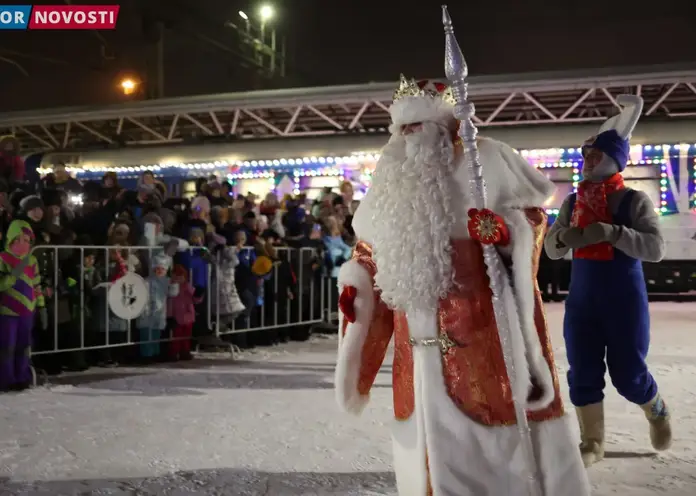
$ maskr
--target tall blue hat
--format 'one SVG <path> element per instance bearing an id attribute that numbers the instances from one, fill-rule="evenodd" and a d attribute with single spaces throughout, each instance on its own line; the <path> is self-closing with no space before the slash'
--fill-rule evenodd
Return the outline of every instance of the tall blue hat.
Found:
<path id="1" fill-rule="evenodd" d="M 616 102 L 623 108 L 620 113 L 608 119 L 604 123 L 601 127 L 597 135 L 591 138 L 585 144 L 583 148 L 588 147 L 600 150 L 616 162 L 620 171 L 624 170 L 629 159 L 630 153 L 630 145 L 629 140 L 634 129 L 641 115 L 643 107 L 643 100 L 640 96 L 634 95 L 620 95 L 616 97 Z"/>
<path id="2" fill-rule="evenodd" d="M 586 148 L 592 148 L 600 150 L 616 162 L 620 171 L 624 170 L 628 162 L 630 151 L 630 145 L 629 140 L 621 137 L 616 129 L 610 129 L 599 134 L 589 141 L 583 146 L 583 153 Z"/>

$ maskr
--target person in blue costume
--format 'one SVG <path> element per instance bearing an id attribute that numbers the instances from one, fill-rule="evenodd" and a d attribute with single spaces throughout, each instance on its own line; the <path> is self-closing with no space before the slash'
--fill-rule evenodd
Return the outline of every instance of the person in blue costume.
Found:
<path id="1" fill-rule="evenodd" d="M 581 432 L 581 454 L 586 467 L 604 458 L 604 414 L 603 405 L 606 369 L 618 392 L 629 401 L 640 406 L 649 422 L 652 446 L 658 451 L 670 448 L 672 437 L 669 411 L 645 362 L 650 342 L 650 321 L 648 300 L 642 267 L 642 261 L 659 262 L 665 254 L 665 244 L 653 204 L 646 193 L 625 187 L 621 173 L 627 165 L 630 150 L 629 137 L 642 113 L 643 101 L 639 96 L 621 95 L 617 101 L 625 107 L 621 113 L 605 122 L 598 134 L 585 142 L 583 149 L 583 179 L 576 192 L 565 199 L 556 220 L 545 237 L 545 250 L 551 259 L 561 259 L 569 250 L 573 251 L 571 279 L 564 321 L 564 336 L 569 364 L 568 379 L 571 401 L 575 405 Z"/>

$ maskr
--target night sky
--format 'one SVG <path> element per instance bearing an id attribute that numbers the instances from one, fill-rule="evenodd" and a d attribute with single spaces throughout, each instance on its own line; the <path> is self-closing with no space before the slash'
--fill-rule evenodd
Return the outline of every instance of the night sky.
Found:
<path id="1" fill-rule="evenodd" d="M 162 18 L 168 27 L 165 33 L 165 97 L 293 86 L 310 86 L 396 80 L 400 71 L 415 77 L 443 77 L 443 40 L 439 1 L 421 2 L 374 0 L 275 0 L 277 32 L 288 39 L 289 76 L 283 80 L 268 80 L 254 76 L 240 61 L 234 34 L 223 25 L 225 20 L 240 22 L 238 10 L 254 13 L 261 3 L 236 0 L 128 0 L 119 2 L 122 7 L 116 32 L 87 32 L 0 32 L 0 87 L 3 97 L 0 111 L 61 106 L 111 103 L 123 100 L 116 83 L 125 74 L 147 75 L 145 55 L 150 51 L 143 30 L 143 17 Z M 460 44 L 469 63 L 471 74 L 500 74 L 696 62 L 696 2 L 689 0 L 664 0 L 652 3 L 633 0 L 460 0 L 449 4 Z M 57 4 L 59 0 L 32 3 Z M 106 43 L 102 58 L 102 40 Z M 9 61 L 20 63 L 20 69 Z"/>

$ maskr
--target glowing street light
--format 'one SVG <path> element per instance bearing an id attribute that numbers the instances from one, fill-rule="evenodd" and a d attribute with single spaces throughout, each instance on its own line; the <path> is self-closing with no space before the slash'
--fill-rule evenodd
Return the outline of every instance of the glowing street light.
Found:
<path id="1" fill-rule="evenodd" d="M 269 20 L 274 16 L 274 12 L 273 8 L 269 5 L 264 5 L 260 8 L 259 12 L 261 19 L 264 23 Z"/>
<path id="2" fill-rule="evenodd" d="M 126 78 L 121 81 L 120 85 L 122 90 L 125 95 L 130 95 L 134 93 L 137 87 L 137 83 L 132 79 Z"/>
<path id="3" fill-rule="evenodd" d="M 238 12 L 238 13 L 240 17 L 246 21 L 250 20 L 249 19 L 249 18 L 245 12 L 241 11 Z"/>

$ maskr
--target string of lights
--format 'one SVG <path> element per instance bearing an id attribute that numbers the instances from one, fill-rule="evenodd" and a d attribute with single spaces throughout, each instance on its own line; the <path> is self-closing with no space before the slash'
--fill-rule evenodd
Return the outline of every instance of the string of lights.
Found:
<path id="1" fill-rule="evenodd" d="M 379 157 L 378 153 L 360 152 L 347 156 L 317 156 L 240 161 L 217 160 L 208 162 L 171 162 L 155 164 L 142 164 L 135 166 L 107 167 L 94 166 L 80 167 L 67 167 L 69 171 L 84 179 L 95 178 L 107 171 L 113 171 L 125 178 L 134 178 L 144 171 L 151 171 L 158 175 L 183 175 L 189 177 L 197 177 L 203 174 L 218 174 L 232 181 L 248 179 L 268 179 L 273 182 L 278 175 L 285 174 L 292 174 L 295 185 L 295 194 L 299 194 L 301 177 L 339 176 L 340 181 L 344 179 L 346 169 L 358 169 L 360 173 L 360 180 L 368 186 L 371 182 L 372 170 Z M 628 167 L 653 166 L 660 165 L 660 205 L 655 209 L 661 214 L 676 212 L 676 203 L 670 192 L 668 180 L 668 162 L 671 157 L 678 157 L 685 154 L 696 154 L 696 144 L 651 144 L 646 145 L 632 145 Z M 570 178 L 575 193 L 581 177 L 582 150 L 578 148 L 550 148 L 546 149 L 527 149 L 515 150 L 534 167 L 540 169 L 572 169 Z M 693 186 L 696 190 L 696 158 L 693 158 Z M 52 168 L 38 168 L 40 174 L 51 173 Z M 547 209 L 548 215 L 558 215 L 558 209 Z M 696 209 L 696 197 L 690 204 Z"/>

